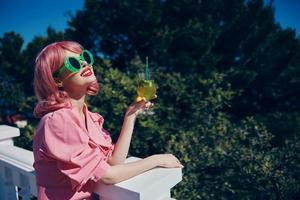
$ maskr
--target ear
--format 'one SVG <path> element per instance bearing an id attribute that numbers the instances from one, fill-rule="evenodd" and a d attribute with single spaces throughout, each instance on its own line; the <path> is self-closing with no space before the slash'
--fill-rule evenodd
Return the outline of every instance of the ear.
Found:
<path id="1" fill-rule="evenodd" d="M 58 88 L 62 88 L 63 87 L 63 83 L 62 80 L 60 80 L 56 78 L 55 77 L 55 82 Z"/>
<path id="2" fill-rule="evenodd" d="M 61 81 L 56 81 L 57 87 L 62 88 L 63 86 L 63 82 Z"/>

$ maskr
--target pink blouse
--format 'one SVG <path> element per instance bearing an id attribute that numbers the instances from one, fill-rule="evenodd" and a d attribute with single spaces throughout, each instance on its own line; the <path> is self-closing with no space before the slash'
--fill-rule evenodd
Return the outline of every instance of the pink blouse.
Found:
<path id="1" fill-rule="evenodd" d="M 36 178 L 39 200 L 48 200 L 89 199 L 94 185 L 103 175 L 110 166 L 107 162 L 112 153 L 114 147 L 110 135 L 102 127 L 104 121 L 103 117 L 95 113 L 89 112 L 85 105 L 84 110 L 86 117 L 87 128 L 80 118 L 79 113 L 71 108 L 65 108 L 46 114 L 41 120 L 33 140 L 34 166 L 36 174 Z"/>

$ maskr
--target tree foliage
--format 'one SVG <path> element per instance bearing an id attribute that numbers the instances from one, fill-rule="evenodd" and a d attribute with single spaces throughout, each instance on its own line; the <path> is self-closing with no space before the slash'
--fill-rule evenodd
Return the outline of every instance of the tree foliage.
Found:
<path id="1" fill-rule="evenodd" d="M 300 58 L 300 46 L 295 34 L 295 30 L 289 29 L 284 30 L 275 22 L 272 1 L 267 3 L 262 0 L 244 0 L 224 1 L 216 0 L 212 1 L 204 0 L 200 1 L 192 0 L 164 1 L 157 0 L 133 1 L 112 1 L 101 0 L 97 1 L 85 1 L 85 8 L 77 13 L 69 23 L 70 27 L 66 31 L 71 37 L 98 52 L 102 52 L 105 57 L 111 60 L 113 64 L 124 72 L 137 70 L 132 68 L 131 61 L 137 57 L 144 58 L 148 55 L 156 67 L 184 74 L 194 73 L 208 76 L 216 72 L 227 74 L 226 78 L 232 85 L 233 89 L 239 91 L 239 95 L 236 95 L 230 112 L 240 118 L 255 114 L 259 119 L 269 113 L 280 112 L 288 115 L 295 111 L 299 112 L 299 82 L 298 78 Z M 269 123 L 268 128 L 275 130 L 275 134 L 280 135 L 294 131 L 292 125 L 282 132 L 276 127 L 276 123 Z M 278 123 L 286 118 L 278 118 Z"/>
<path id="2" fill-rule="evenodd" d="M 295 142 L 288 141 L 281 147 L 274 146 L 273 140 L 274 136 L 269 132 L 263 124 L 259 123 L 252 117 L 248 117 L 242 120 L 235 121 L 224 110 L 231 105 L 231 101 L 235 94 L 228 83 L 224 82 L 225 76 L 217 73 L 208 79 L 190 76 L 184 76 L 177 73 L 156 73 L 155 79 L 159 86 L 158 94 L 159 98 L 155 104 L 155 116 L 138 117 L 130 150 L 131 155 L 145 157 L 152 154 L 170 152 L 179 157 L 185 166 L 183 180 L 179 185 L 175 187 L 174 196 L 179 199 L 293 199 L 299 195 L 299 163 L 295 162 L 299 151 L 299 139 L 295 137 Z M 116 69 L 111 67 L 110 63 L 104 62 L 103 67 L 99 69 L 98 77 L 102 84 L 102 90 L 98 96 L 90 98 L 91 108 L 95 111 L 101 113 L 106 119 L 105 126 L 116 139 L 122 122 L 122 118 L 127 106 L 134 97 L 136 80 Z M 196 81 L 191 84 L 191 80 Z"/>

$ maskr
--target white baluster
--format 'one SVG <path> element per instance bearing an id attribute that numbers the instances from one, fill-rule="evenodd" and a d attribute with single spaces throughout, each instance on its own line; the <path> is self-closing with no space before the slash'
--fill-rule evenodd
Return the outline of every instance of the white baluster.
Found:
<path id="1" fill-rule="evenodd" d="M 7 167 L 4 167 L 4 175 L 5 177 L 3 183 L 3 192 L 4 196 L 3 200 L 18 200 L 18 189 L 13 183 L 13 173 L 11 169 Z"/>
<path id="2" fill-rule="evenodd" d="M 14 176 L 13 173 L 10 168 L 4 166 L 4 165 L 0 166 L 1 175 L 0 186 L 0 199 L 7 200 L 11 200 L 18 199 L 18 188 L 13 184 L 13 180 Z M 0 125 L 0 145 L 4 144 L 13 146 L 13 137 L 16 137 L 20 135 L 20 132 L 18 128 L 13 127 L 5 125 Z"/>
<path id="3" fill-rule="evenodd" d="M 19 196 L 22 197 L 22 200 L 30 200 L 31 195 L 30 192 L 30 186 L 28 177 L 22 174 L 20 174 L 20 186 L 21 190 L 19 192 Z"/>

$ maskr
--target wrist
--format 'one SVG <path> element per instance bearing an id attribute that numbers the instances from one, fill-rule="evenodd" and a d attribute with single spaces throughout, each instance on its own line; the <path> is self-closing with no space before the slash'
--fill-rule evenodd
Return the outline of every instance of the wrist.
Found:
<path id="1" fill-rule="evenodd" d="M 154 167 L 162 166 L 161 165 L 161 159 L 160 159 L 158 154 L 154 155 L 148 157 L 154 165 Z"/>
<path id="2" fill-rule="evenodd" d="M 125 114 L 125 119 L 131 120 L 135 120 L 137 117 L 138 116 L 134 113 L 131 113 L 127 111 Z"/>

